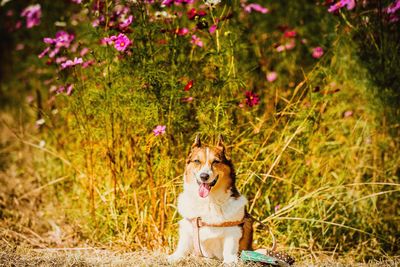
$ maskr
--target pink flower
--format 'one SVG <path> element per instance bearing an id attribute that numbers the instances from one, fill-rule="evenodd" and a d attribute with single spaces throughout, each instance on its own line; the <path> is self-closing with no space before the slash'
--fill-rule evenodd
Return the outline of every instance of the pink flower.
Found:
<path id="1" fill-rule="evenodd" d="M 210 34 L 212 34 L 216 31 L 217 27 L 217 25 L 213 24 L 215 25 L 212 25 L 209 29 Z"/>
<path id="2" fill-rule="evenodd" d="M 119 51 L 125 51 L 126 49 L 131 43 L 130 39 L 124 34 L 120 33 L 115 40 L 114 45 L 115 48 Z"/>
<path id="3" fill-rule="evenodd" d="M 271 72 L 267 73 L 266 77 L 268 81 L 269 82 L 271 83 L 275 81 L 276 80 L 278 75 L 277 74 L 277 73 L 273 71 L 274 72 Z"/>
<path id="4" fill-rule="evenodd" d="M 62 63 L 68 60 L 66 57 L 62 56 L 63 57 L 57 57 L 55 61 L 57 65 L 58 64 Z"/>
<path id="5" fill-rule="evenodd" d="M 353 111 L 349 110 L 347 111 L 345 111 L 343 115 L 345 118 L 351 117 L 353 115 Z"/>
<path id="6" fill-rule="evenodd" d="M 73 3 L 80 4 L 82 3 L 82 0 L 71 0 Z"/>
<path id="7" fill-rule="evenodd" d="M 275 48 L 277 52 L 282 52 L 288 50 L 292 50 L 296 45 L 296 43 L 294 39 L 290 39 L 288 42 L 283 45 L 280 45 Z"/>
<path id="8" fill-rule="evenodd" d="M 47 37 L 43 39 L 44 43 L 54 46 L 53 50 L 45 52 L 49 52 L 49 57 L 52 58 L 56 55 L 57 55 L 60 50 L 61 47 L 68 48 L 71 44 L 74 39 L 74 35 L 68 33 L 64 31 L 58 31 L 55 36 L 55 38 L 51 38 Z"/>
<path id="9" fill-rule="evenodd" d="M 57 55 L 60 49 L 60 48 L 57 47 L 55 48 L 51 51 L 50 50 L 49 57 L 52 58 L 56 55 Z"/>
<path id="10" fill-rule="evenodd" d="M 386 13 L 389 14 L 393 14 L 397 12 L 398 9 L 399 11 L 400 7 L 400 0 L 396 0 L 395 2 L 390 5 L 386 8 Z"/>
<path id="11" fill-rule="evenodd" d="M 70 34 L 64 31 L 58 31 L 55 36 L 57 38 L 53 39 L 55 42 L 55 46 L 58 47 L 63 47 L 68 48 L 74 39 L 74 35 L 72 34 Z"/>
<path id="12" fill-rule="evenodd" d="M 82 58 L 78 58 L 76 56 L 72 62 L 72 60 L 68 60 L 61 64 L 61 68 L 63 69 L 71 67 L 77 65 L 82 64 L 83 62 Z"/>
<path id="13" fill-rule="evenodd" d="M 355 5 L 356 5 L 355 0 L 340 0 L 340 1 L 336 3 L 329 7 L 328 12 L 332 13 L 337 11 L 342 8 L 346 6 L 348 10 L 350 10 L 354 9 Z"/>
<path id="14" fill-rule="evenodd" d="M 80 51 L 80 56 L 82 57 L 86 55 L 89 51 L 89 49 L 85 47 L 81 49 L 83 50 Z"/>
<path id="15" fill-rule="evenodd" d="M 159 126 L 155 126 L 157 127 L 153 129 L 154 136 L 163 135 L 165 132 L 166 126 L 164 125 L 157 125 Z"/>
<path id="16" fill-rule="evenodd" d="M 26 18 L 26 26 L 27 28 L 31 28 L 40 24 L 41 15 L 42 15 L 41 11 L 41 7 L 40 4 L 35 4 L 37 5 L 31 5 L 27 7 L 22 11 L 21 16 Z"/>
<path id="17" fill-rule="evenodd" d="M 196 45 L 200 47 L 203 47 L 203 43 L 200 38 L 195 35 L 192 35 L 192 38 L 190 42 L 194 45 Z"/>
<path id="18" fill-rule="evenodd" d="M 175 0 L 175 3 L 184 4 L 192 4 L 196 1 L 194 0 Z"/>
<path id="19" fill-rule="evenodd" d="M 68 96 L 72 94 L 72 91 L 74 87 L 73 84 L 71 84 L 67 86 L 66 89 L 67 90 L 66 93 Z"/>
<path id="20" fill-rule="evenodd" d="M 202 17 L 206 15 L 206 12 L 203 10 L 197 10 L 194 8 L 190 9 L 187 13 L 187 15 L 189 20 L 193 20 L 197 17 Z"/>
<path id="21" fill-rule="evenodd" d="M 283 45 L 278 45 L 280 46 L 276 47 L 276 51 L 278 52 L 282 52 L 286 50 L 285 46 Z"/>
<path id="22" fill-rule="evenodd" d="M 124 29 L 128 27 L 133 21 L 133 17 L 131 14 L 129 17 L 125 19 L 120 23 L 119 22 L 119 27 L 120 29 Z"/>
<path id="23" fill-rule="evenodd" d="M 65 86 L 61 86 L 55 91 L 59 94 L 60 94 L 66 91 L 66 95 L 69 95 L 67 96 L 71 95 L 73 90 L 74 86 L 73 84 L 69 84 Z"/>
<path id="24" fill-rule="evenodd" d="M 89 60 L 87 61 L 82 63 L 82 68 L 86 68 L 94 64 L 96 62 L 93 60 Z"/>
<path id="25" fill-rule="evenodd" d="M 50 51 L 50 47 L 48 47 L 44 49 L 38 56 L 40 58 L 42 58 Z"/>
<path id="26" fill-rule="evenodd" d="M 323 56 L 324 52 L 322 47 L 315 47 L 312 52 L 312 57 L 317 58 L 319 58 Z"/>
<path id="27" fill-rule="evenodd" d="M 54 44 L 55 43 L 55 39 L 47 37 L 46 36 L 43 40 L 44 43 L 49 44 Z"/>
<path id="28" fill-rule="evenodd" d="M 188 91 L 193 87 L 194 81 L 195 80 L 191 80 L 185 85 L 184 90 L 184 91 Z"/>
<path id="29" fill-rule="evenodd" d="M 261 6 L 261 5 L 254 3 L 252 3 L 246 6 L 244 6 L 244 10 L 248 13 L 252 13 L 250 12 L 254 11 L 264 14 L 268 13 L 270 11 L 266 8 Z"/>
<path id="30" fill-rule="evenodd" d="M 119 51 L 125 51 L 128 46 L 132 43 L 128 37 L 124 34 L 121 33 L 117 36 L 106 37 L 101 40 L 101 42 L 106 44 L 110 44 L 114 43 L 114 47 Z"/>
<path id="31" fill-rule="evenodd" d="M 389 13 L 389 22 L 395 22 L 399 21 L 399 17 L 396 13 L 400 8 L 400 0 L 396 0 L 396 1 L 386 8 L 385 11 L 388 15 Z"/>
<path id="32" fill-rule="evenodd" d="M 101 39 L 101 43 L 104 44 L 109 44 L 109 45 L 113 43 L 117 38 L 116 36 L 112 36 L 110 37 L 103 37 L 105 38 Z"/>
<path id="33" fill-rule="evenodd" d="M 97 27 L 100 25 L 100 20 L 96 18 L 96 19 L 92 21 L 92 26 L 96 28 Z"/>
<path id="34" fill-rule="evenodd" d="M 296 37 L 297 33 L 296 31 L 292 30 L 293 31 L 288 30 L 284 32 L 284 37 L 287 38 L 292 38 Z"/>
<path id="35" fill-rule="evenodd" d="M 246 104 L 250 107 L 254 107 L 252 106 L 258 105 L 260 100 L 258 95 L 250 91 L 246 91 L 245 94 L 246 100 Z"/>
<path id="36" fill-rule="evenodd" d="M 161 6 L 167 6 L 167 7 L 171 6 L 174 2 L 174 0 L 164 0 L 161 2 Z"/>
<path id="37" fill-rule="evenodd" d="M 295 40 L 291 39 L 288 43 L 285 44 L 285 50 L 292 50 L 296 45 Z"/>
<path id="38" fill-rule="evenodd" d="M 169 7 L 173 4 L 177 5 L 184 4 L 190 4 L 194 3 L 195 0 L 164 0 L 161 2 L 161 6 L 165 6 Z"/>
<path id="39" fill-rule="evenodd" d="M 189 103 L 193 101 L 195 99 L 193 97 L 189 96 L 190 97 L 185 97 L 180 100 L 183 102 Z"/>
<path id="40" fill-rule="evenodd" d="M 65 86 L 61 86 L 57 88 L 56 92 L 59 94 L 64 92 L 65 90 Z"/>
<path id="41" fill-rule="evenodd" d="M 189 33 L 189 29 L 185 28 L 180 28 L 176 30 L 175 33 L 179 36 L 184 36 L 188 34 Z"/>

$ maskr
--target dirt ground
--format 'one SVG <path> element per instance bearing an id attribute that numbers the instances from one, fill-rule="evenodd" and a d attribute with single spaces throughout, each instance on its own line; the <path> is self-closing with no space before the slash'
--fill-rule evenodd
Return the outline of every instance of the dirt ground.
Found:
<path id="1" fill-rule="evenodd" d="M 189 257 L 176 264 L 172 265 L 168 264 L 166 259 L 166 255 L 160 252 L 151 251 L 125 252 L 121 252 L 91 248 L 47 249 L 32 249 L 24 247 L 13 247 L 5 246 L 0 253 L 0 266 L 191 266 L 223 266 L 219 261 L 206 259 L 201 259 L 193 257 Z M 335 267 L 344 266 L 369 266 L 373 267 L 384 266 L 400 266 L 400 257 L 393 258 L 376 261 L 372 261 L 368 263 L 358 263 L 354 262 L 350 259 L 331 259 L 327 258 L 315 259 L 311 261 L 305 260 L 296 263 L 294 266 L 337 266 Z M 258 266 L 253 264 L 245 264 L 241 263 L 235 266 Z"/>

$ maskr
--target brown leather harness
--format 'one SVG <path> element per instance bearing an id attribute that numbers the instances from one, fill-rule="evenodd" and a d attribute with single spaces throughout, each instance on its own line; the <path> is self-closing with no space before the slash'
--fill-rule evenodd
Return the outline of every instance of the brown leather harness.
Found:
<path id="1" fill-rule="evenodd" d="M 194 249 L 196 256 L 199 256 L 204 257 L 204 255 L 201 249 L 199 232 L 201 227 L 230 227 L 243 225 L 245 222 L 246 218 L 243 219 L 239 221 L 231 221 L 225 222 L 218 224 L 212 224 L 202 221 L 200 217 L 196 217 L 198 218 L 186 219 L 192 224 L 193 228 L 193 241 Z"/>

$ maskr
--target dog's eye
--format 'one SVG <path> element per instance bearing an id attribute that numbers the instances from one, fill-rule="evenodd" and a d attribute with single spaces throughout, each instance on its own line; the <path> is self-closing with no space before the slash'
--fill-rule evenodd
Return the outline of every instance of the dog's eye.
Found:
<path id="1" fill-rule="evenodd" d="M 197 160 L 193 160 L 194 163 L 199 164 L 200 164 L 200 161 L 196 159 Z"/>
<path id="2" fill-rule="evenodd" d="M 213 164 L 217 164 L 221 162 L 220 160 L 215 160 L 211 163 Z"/>

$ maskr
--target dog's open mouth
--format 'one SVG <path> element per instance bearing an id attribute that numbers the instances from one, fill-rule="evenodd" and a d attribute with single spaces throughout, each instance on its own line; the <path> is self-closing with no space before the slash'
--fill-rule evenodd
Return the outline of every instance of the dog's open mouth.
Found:
<path id="1" fill-rule="evenodd" d="M 209 194 L 213 186 L 217 183 L 218 179 L 218 174 L 217 177 L 210 183 L 204 183 L 197 181 L 197 182 L 199 185 L 199 196 L 203 198 L 207 197 Z"/>

